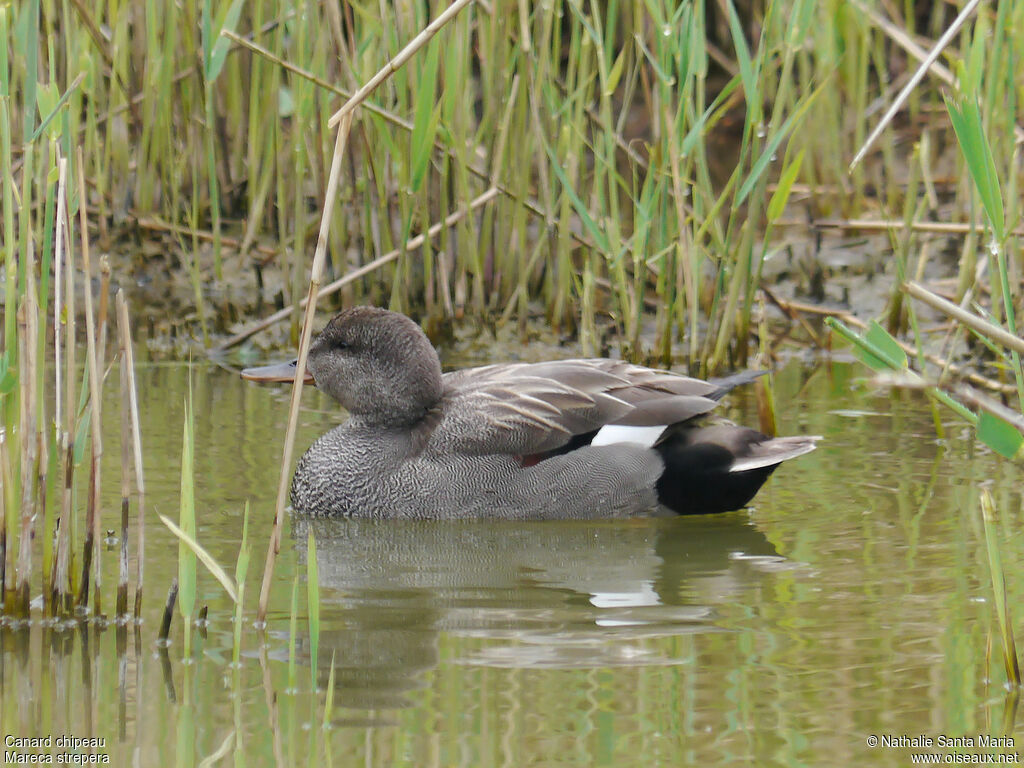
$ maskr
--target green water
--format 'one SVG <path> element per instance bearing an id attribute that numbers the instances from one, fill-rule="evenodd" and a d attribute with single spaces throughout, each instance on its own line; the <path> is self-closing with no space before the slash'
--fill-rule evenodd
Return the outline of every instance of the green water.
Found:
<path id="1" fill-rule="evenodd" d="M 194 367 L 199 540 L 233 571 L 246 498 L 251 502 L 253 554 L 247 588 L 242 664 L 231 666 L 232 606 L 215 580 L 200 573 L 200 603 L 209 606 L 210 624 L 193 642 L 194 660 L 183 662 L 182 624 L 177 616 L 166 655 L 154 644 L 163 600 L 176 568 L 177 544 L 153 513 L 177 516 L 181 430 L 189 371 L 182 364 L 139 368 L 148 509 L 145 620 L 138 634 L 90 624 L 84 628 L 0 627 L 0 727 L 5 737 L 99 737 L 104 745 L 83 751 L 119 765 L 164 766 L 173 764 L 422 766 L 631 765 L 909 765 L 912 753 L 980 755 L 994 750 L 939 746 L 940 737 L 1014 734 L 1015 746 L 995 753 L 1024 753 L 1023 721 L 1005 692 L 998 644 L 988 647 L 995 616 L 978 505 L 979 488 L 990 487 L 1002 515 L 1000 543 L 1018 639 L 1024 636 L 1024 521 L 1019 470 L 974 446 L 968 431 L 945 411 L 946 439 L 936 440 L 931 409 L 921 397 L 859 387 L 862 368 L 838 364 L 810 370 L 791 364 L 776 376 L 781 433 L 824 434 L 819 451 L 783 466 L 745 512 L 689 519 L 554 523 L 315 523 L 322 602 L 316 690 L 312 689 L 305 595 L 307 522 L 293 519 L 283 542 L 265 635 L 251 626 L 279 471 L 287 392 L 250 385 L 213 366 Z M 106 391 L 105 528 L 115 528 L 119 502 L 116 380 Z M 337 418 L 327 400 L 310 392 L 297 444 L 303 448 Z M 290 680 L 288 615 L 294 574 L 301 575 L 294 681 Z M 870 737 L 931 737 L 932 749 L 869 748 Z M 741 394 L 729 400 L 730 416 L 754 424 L 754 403 Z M 113 608 L 115 552 L 105 552 L 104 599 Z M 335 670 L 331 725 L 322 727 L 332 658 Z M 67 750 L 5 747 L 4 754 L 49 754 L 55 763 Z"/>

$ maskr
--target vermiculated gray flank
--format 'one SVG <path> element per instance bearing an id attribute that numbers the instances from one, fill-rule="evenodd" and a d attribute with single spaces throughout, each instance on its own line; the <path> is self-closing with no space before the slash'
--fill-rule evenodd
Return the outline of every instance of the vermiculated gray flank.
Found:
<path id="1" fill-rule="evenodd" d="M 724 511 L 745 505 L 779 462 L 813 450 L 815 437 L 769 438 L 753 430 L 727 424 L 703 425 L 703 418 L 729 389 L 754 377 L 747 373 L 716 384 L 613 360 L 573 360 L 532 364 L 499 364 L 442 374 L 437 354 L 417 324 L 401 314 L 360 306 L 335 316 L 312 344 L 307 365 L 317 387 L 338 401 L 351 414 L 346 422 L 320 437 L 300 459 L 290 488 L 294 509 L 313 515 L 383 518 L 592 518 L 634 515 L 666 507 L 680 514 Z M 669 425 L 651 448 L 634 442 L 589 445 L 597 431 L 608 424 L 642 427 Z M 244 372 L 257 380 L 269 368 Z"/>

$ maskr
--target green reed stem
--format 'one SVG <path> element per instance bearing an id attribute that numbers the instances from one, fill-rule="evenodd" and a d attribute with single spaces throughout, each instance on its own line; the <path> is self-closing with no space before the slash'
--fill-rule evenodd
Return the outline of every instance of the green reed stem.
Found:
<path id="1" fill-rule="evenodd" d="M 307 600 L 311 680 L 311 690 L 317 690 L 319 641 L 320 637 L 320 605 L 319 582 L 317 554 L 316 543 L 312 527 L 308 530 L 307 545 Z"/>
<path id="2" fill-rule="evenodd" d="M 1013 631 L 1013 627 L 998 543 L 999 534 L 996 528 L 997 514 L 992 496 L 988 489 L 982 489 L 981 507 L 993 594 L 999 626 L 1002 654 L 1008 683 L 1016 687 L 1020 687 L 1021 679 Z"/>

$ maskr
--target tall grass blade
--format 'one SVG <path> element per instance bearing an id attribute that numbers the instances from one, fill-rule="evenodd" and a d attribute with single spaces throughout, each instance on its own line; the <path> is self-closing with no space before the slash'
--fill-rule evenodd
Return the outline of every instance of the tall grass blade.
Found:
<path id="1" fill-rule="evenodd" d="M 7 441 L 5 439 L 0 442 L 0 480 L 3 486 L 0 490 L 0 536 L 0 608 L 6 607 L 7 589 L 7 559 L 9 519 L 13 520 L 14 511 L 16 507 L 14 496 L 13 472 L 11 464 Z"/>
<path id="2" fill-rule="evenodd" d="M 136 587 L 133 612 L 136 619 L 140 618 L 143 590 L 145 539 L 145 487 L 142 457 L 142 450 L 134 357 L 127 303 L 123 295 L 119 290 L 117 304 L 118 324 L 123 340 L 123 351 L 128 382 L 127 405 L 130 429 L 131 451 L 134 469 L 135 485 L 137 492 L 137 532 Z"/>
<path id="3" fill-rule="evenodd" d="M 298 600 L 299 576 L 296 572 L 293 578 L 289 617 L 288 664 L 288 689 L 293 692 L 297 690 L 297 667 L 296 660 L 298 617 Z"/>
<path id="4" fill-rule="evenodd" d="M 120 401 L 121 485 L 121 521 L 119 563 L 119 575 L 115 614 L 120 619 L 128 614 L 128 539 L 131 449 L 131 431 L 129 359 L 127 348 L 130 344 L 127 327 L 123 319 L 121 310 L 125 303 L 123 291 L 119 290 L 116 297 L 119 338 Z M 143 553 L 139 552 L 139 559 L 143 558 Z"/>
<path id="5" fill-rule="evenodd" d="M 311 678 L 312 691 L 317 689 L 319 641 L 320 633 L 320 603 L 318 565 L 315 539 L 312 528 L 309 528 L 307 543 L 307 607 L 308 613 Z"/>
<path id="6" fill-rule="evenodd" d="M 29 264 L 27 271 L 27 289 L 18 310 L 20 335 L 20 390 L 21 455 L 20 459 L 21 479 L 20 527 L 15 589 L 15 611 L 27 618 L 30 612 L 30 585 L 32 573 L 32 555 L 36 513 L 36 468 L 38 443 L 34 428 L 36 417 L 36 378 L 38 374 L 37 347 L 37 311 L 35 303 L 34 272 L 35 264 Z"/>
<path id="7" fill-rule="evenodd" d="M 1019 455 L 1024 444 L 1024 437 L 1019 430 L 1003 419 L 987 411 L 982 411 L 979 415 L 977 427 L 977 438 L 1005 458 L 1014 459 Z"/>
<path id="8" fill-rule="evenodd" d="M 611 250 L 610 243 L 606 231 L 597 224 L 587 207 L 574 188 L 563 167 L 563 163 L 556 155 L 554 150 L 544 137 L 539 137 L 550 161 L 550 167 L 559 181 L 572 203 L 573 208 L 581 220 L 599 252 L 603 254 L 609 254 Z"/>
<path id="9" fill-rule="evenodd" d="M 335 680 L 336 662 L 336 650 L 332 650 L 331 662 L 326 692 L 322 724 L 323 730 L 329 728 L 333 718 Z"/>
<path id="10" fill-rule="evenodd" d="M 63 419 L 61 445 L 64 454 L 63 479 L 54 566 L 51 582 L 52 593 L 51 608 L 55 613 L 67 614 L 72 609 L 73 591 L 70 571 L 73 488 L 75 466 L 76 406 L 75 388 L 76 376 L 76 324 L 74 271 L 74 250 L 70 246 L 70 222 L 68 218 L 68 191 L 66 184 L 68 164 L 66 159 L 61 159 L 59 187 L 63 190 L 58 199 L 57 255 L 59 264 L 62 250 L 66 261 L 63 265 L 64 285 L 64 305 L 59 307 L 55 304 L 55 311 L 63 314 L 64 372 L 64 390 L 57 389 L 54 396 L 59 400 L 63 396 Z M 60 346 L 61 339 L 55 339 L 55 348 Z"/>
<path id="11" fill-rule="evenodd" d="M 875 321 L 870 322 L 868 332 L 862 336 L 857 334 L 836 318 L 830 317 L 824 322 L 854 346 L 854 351 L 865 365 L 875 370 L 883 370 L 902 371 L 906 369 L 908 361 L 906 354 L 891 335 Z"/>
<path id="12" fill-rule="evenodd" d="M 103 448 L 101 426 L 101 380 L 99 374 L 98 343 L 91 285 L 92 278 L 85 183 L 86 170 L 81 146 L 77 153 L 78 183 L 79 193 L 78 198 L 85 304 L 87 340 L 87 368 L 90 409 L 91 456 L 85 542 L 84 542 L 81 585 L 77 602 L 83 609 L 88 602 L 90 583 L 90 568 L 94 566 L 94 610 L 97 615 L 101 613 L 101 571 L 99 557 L 101 536 L 100 511 L 101 480 L 100 471 Z"/>
<path id="13" fill-rule="evenodd" d="M 980 0 L 968 0 L 956 18 L 937 41 L 922 61 L 871 133 L 857 152 L 850 164 L 849 169 L 853 170 L 866 155 L 869 149 L 904 104 L 911 93 L 918 85 L 941 54 L 979 5 Z"/>
<path id="14" fill-rule="evenodd" d="M 28 143 L 34 143 L 39 136 L 45 131 L 51 122 L 57 117 L 61 110 L 69 100 L 74 92 L 86 77 L 86 73 L 82 72 L 75 79 L 66 91 L 52 104 L 48 105 L 48 109 L 42 119 Z"/>
<path id="15" fill-rule="evenodd" d="M 36 91 L 38 87 L 38 50 L 39 16 L 40 5 L 39 0 L 30 0 L 22 6 L 20 18 L 15 30 L 15 37 L 20 43 L 20 52 L 23 58 L 25 68 L 23 76 L 23 104 L 27 106 L 23 110 L 23 138 L 26 144 L 31 144 L 27 139 L 34 134 L 35 118 Z"/>
<path id="16" fill-rule="evenodd" d="M 208 50 L 205 63 L 205 77 L 208 82 L 213 82 L 218 78 L 230 49 L 231 40 L 224 36 L 225 31 L 234 31 L 237 26 L 245 0 L 233 0 L 224 13 L 224 17 L 218 27 L 216 38 L 207 42 Z M 204 3 L 204 14 L 209 15 L 208 3 Z"/>
<path id="17" fill-rule="evenodd" d="M 775 191 L 769 201 L 766 211 L 767 222 L 773 222 L 780 218 L 788 201 L 792 187 L 799 173 L 806 150 L 802 148 L 796 156 L 786 167 L 780 177 Z"/>
<path id="18" fill-rule="evenodd" d="M 433 146 L 440 118 L 441 102 L 435 103 L 440 44 L 436 41 L 427 48 L 424 65 L 416 82 L 417 89 L 414 116 L 414 125 L 410 142 L 410 154 L 412 168 L 410 190 L 415 194 L 422 186 L 433 150 Z"/>
<path id="19" fill-rule="evenodd" d="M 166 599 L 165 605 L 158 634 L 158 642 L 162 644 L 168 644 L 175 605 L 179 590 L 177 577 L 174 577 Z M 189 634 L 189 629 L 186 625 L 186 635 Z"/>
<path id="20" fill-rule="evenodd" d="M 418 34 L 393 58 L 371 78 L 337 111 L 332 115 L 327 126 L 333 128 L 339 125 L 343 117 L 352 113 L 368 96 L 397 71 L 442 28 L 469 4 L 473 0 L 455 0 L 440 14 Z"/>
<path id="21" fill-rule="evenodd" d="M 831 76 L 825 78 L 812 93 L 802 100 L 798 108 L 788 115 L 782 125 L 768 140 L 761 154 L 751 167 L 750 172 L 738 191 L 734 205 L 738 206 L 744 202 L 761 178 L 768 165 L 772 162 L 781 143 L 801 120 L 809 108 L 830 83 Z"/>
<path id="22" fill-rule="evenodd" d="M 233 664 L 237 667 L 240 662 L 242 624 L 243 620 L 243 606 L 245 591 L 245 580 L 251 555 L 251 548 L 248 541 L 249 515 L 249 503 L 247 499 L 244 508 L 242 534 L 238 557 L 236 562 L 235 577 L 235 583 L 237 587 L 237 598 L 235 605 L 232 657 Z"/>
<path id="23" fill-rule="evenodd" d="M 7 396 L 13 392 L 18 382 L 17 374 L 9 364 L 9 355 L 8 350 L 4 350 L 0 357 L 0 396 Z"/>
<path id="24" fill-rule="evenodd" d="M 979 106 L 975 98 L 970 95 L 966 95 L 957 100 L 946 96 L 945 102 L 954 130 L 992 230 L 997 242 L 1002 243 L 1006 235 L 1006 225 L 1000 184 L 992 151 L 984 132 Z"/>
<path id="25" fill-rule="evenodd" d="M 309 345 L 311 341 L 315 308 L 325 262 L 332 212 L 337 196 L 337 187 L 342 159 L 351 127 L 350 116 L 339 125 L 328 180 L 317 245 L 314 255 L 296 366 L 295 376 L 289 410 L 289 419 L 283 451 L 281 474 L 279 480 L 274 526 L 270 538 L 258 608 L 258 622 L 264 623 L 267 611 L 272 576 L 282 534 L 284 509 L 288 492 L 290 468 Z"/>
<path id="26" fill-rule="evenodd" d="M 179 524 L 171 529 L 179 536 L 178 564 L 179 610 L 184 620 L 185 646 L 185 659 L 189 658 L 191 650 L 191 628 L 197 589 L 197 552 L 188 542 L 194 542 L 196 529 L 194 487 L 194 434 L 191 395 L 185 402 L 185 415 L 183 429 L 180 486 Z M 167 520 L 161 515 L 161 519 L 167 524 Z"/>
<path id="27" fill-rule="evenodd" d="M 741 23 L 732 0 L 726 0 L 726 6 L 728 14 L 728 22 L 736 55 L 740 76 L 742 82 L 750 121 L 756 122 L 760 120 L 762 96 L 757 86 L 757 80 L 758 74 L 755 68 Z"/>
<path id="28" fill-rule="evenodd" d="M 998 545 L 997 514 L 992 496 L 988 489 L 982 489 L 981 507 L 985 533 L 990 573 L 999 628 L 1004 665 L 1008 683 L 1016 687 L 1021 687 L 1021 678 L 1006 588 Z"/>
<path id="29" fill-rule="evenodd" d="M 221 584 L 234 603 L 238 603 L 239 595 L 237 587 L 226 571 L 200 543 L 195 539 L 194 534 L 189 533 L 162 514 L 158 514 L 159 519 L 179 540 L 179 544 L 184 544 L 191 552 Z M 192 561 L 193 568 L 196 562 Z"/>

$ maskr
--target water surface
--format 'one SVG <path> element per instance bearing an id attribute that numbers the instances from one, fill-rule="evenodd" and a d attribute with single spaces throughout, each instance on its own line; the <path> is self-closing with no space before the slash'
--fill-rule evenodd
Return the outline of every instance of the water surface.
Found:
<path id="1" fill-rule="evenodd" d="M 199 538 L 219 562 L 234 568 L 246 499 L 251 504 L 252 561 L 247 586 L 242 665 L 231 666 L 232 606 L 212 577 L 200 575 L 200 602 L 209 606 L 210 623 L 185 664 L 180 617 L 165 656 L 154 645 L 163 597 L 176 571 L 177 544 L 152 513 L 177 515 L 182 422 L 189 375 L 186 365 L 145 365 L 139 370 L 147 485 L 146 620 L 137 636 L 90 624 L 86 629 L 10 628 L 0 630 L 0 724 L 6 736 L 99 736 L 113 765 L 190 765 L 212 757 L 253 765 L 442 766 L 768 764 L 802 765 L 908 765 L 913 750 L 868 746 L 868 737 L 1017 734 L 1013 753 L 1024 751 L 1021 718 L 1008 701 L 993 631 L 994 613 L 978 503 L 979 488 L 990 487 L 1001 511 L 1002 553 L 1018 637 L 1024 636 L 1021 566 L 1024 538 L 1019 470 L 977 447 L 962 424 L 941 410 L 946 438 L 936 439 L 931 406 L 917 394 L 873 390 L 857 383 L 864 370 L 840 363 L 807 369 L 793 363 L 776 376 L 781 433 L 823 434 L 820 450 L 780 468 L 748 510 L 719 516 L 560 523 L 290 521 L 278 564 L 266 634 L 251 627 L 277 483 L 288 392 L 244 383 L 231 373 L 206 364 L 191 369 L 195 409 Z M 119 507 L 116 381 L 106 389 L 105 512 L 113 529 Z M 308 533 L 317 539 L 322 624 L 314 692 L 305 581 Z M 300 449 L 340 418 L 326 398 L 308 393 L 298 443 Z M 726 405 L 732 418 L 755 424 L 754 402 L 739 392 Z M 293 673 L 289 668 L 289 612 L 297 574 L 299 606 Z M 113 551 L 105 559 L 104 589 L 115 582 Z M 922 750 L 940 754 L 986 752 L 976 748 Z M 328 694 L 332 702 L 330 724 L 322 728 Z"/>

